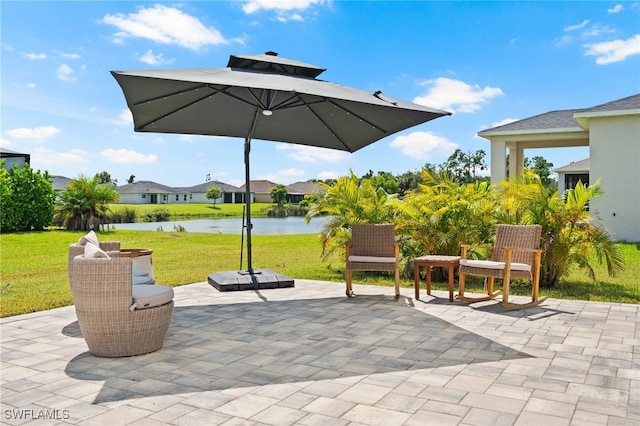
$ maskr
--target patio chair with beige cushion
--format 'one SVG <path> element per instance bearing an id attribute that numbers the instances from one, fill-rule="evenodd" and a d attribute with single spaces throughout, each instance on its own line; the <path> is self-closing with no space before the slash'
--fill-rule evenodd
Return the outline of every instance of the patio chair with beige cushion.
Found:
<path id="1" fill-rule="evenodd" d="M 120 257 L 121 246 L 119 241 L 109 241 L 103 242 L 99 241 L 94 231 L 90 231 L 85 236 L 81 237 L 77 243 L 74 243 L 69 246 L 68 255 L 68 273 L 69 281 L 71 284 L 72 268 L 73 268 L 72 261 L 75 257 L 84 253 L 86 244 L 91 243 L 98 246 L 103 251 L 109 254 L 110 257 Z M 155 284 L 155 280 L 154 277 L 144 270 L 134 268 L 132 272 L 133 279 L 132 281 L 134 285 L 143 284 Z"/>
<path id="2" fill-rule="evenodd" d="M 461 244 L 461 257 L 459 269 L 459 290 L 458 299 L 467 302 L 475 302 L 493 299 L 502 293 L 503 299 L 501 305 L 509 309 L 522 309 L 537 306 L 547 298 L 539 298 L 539 285 L 541 254 L 540 243 L 542 226 L 538 225 L 498 225 L 493 247 L 483 247 L 490 250 L 490 260 L 476 260 L 467 258 L 469 249 L 478 247 L 465 244 Z M 525 304 L 509 303 L 509 287 L 511 278 L 526 279 L 532 283 L 532 293 L 531 302 Z M 487 295 L 482 297 L 465 297 L 465 275 L 483 276 L 486 280 Z M 494 279 L 499 277 L 503 282 L 503 290 L 494 290 Z"/>
<path id="3" fill-rule="evenodd" d="M 112 257 L 93 244 L 87 244 L 84 254 L 75 257 L 72 262 L 71 288 L 79 326 L 91 354 L 99 356 L 116 357 L 139 355 L 155 351 L 162 347 L 171 319 L 174 304 L 172 287 L 159 285 L 132 285 L 132 258 Z"/>
<path id="4" fill-rule="evenodd" d="M 346 293 L 349 298 L 354 295 L 352 287 L 353 271 L 391 271 L 395 273 L 395 296 L 399 298 L 399 246 L 395 239 L 395 229 L 393 224 L 354 224 L 352 227 L 352 237 L 351 242 L 346 245 Z"/>

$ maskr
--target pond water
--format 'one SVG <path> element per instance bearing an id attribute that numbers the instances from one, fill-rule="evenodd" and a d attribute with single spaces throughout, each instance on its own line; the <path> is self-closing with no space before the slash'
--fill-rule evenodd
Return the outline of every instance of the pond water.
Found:
<path id="1" fill-rule="evenodd" d="M 112 224 L 111 226 L 122 230 L 149 230 L 156 231 L 161 228 L 163 231 L 170 232 L 174 231 L 174 226 L 180 225 L 188 232 L 220 233 L 225 234 L 235 234 L 240 235 L 242 232 L 242 218 L 221 218 L 217 219 L 200 219 L 157 222 L 123 223 Z M 314 218 L 308 225 L 305 221 L 304 217 L 287 217 L 285 218 L 252 218 L 253 229 L 252 230 L 252 235 L 280 235 L 311 234 L 320 233 L 324 222 L 322 218 Z"/>

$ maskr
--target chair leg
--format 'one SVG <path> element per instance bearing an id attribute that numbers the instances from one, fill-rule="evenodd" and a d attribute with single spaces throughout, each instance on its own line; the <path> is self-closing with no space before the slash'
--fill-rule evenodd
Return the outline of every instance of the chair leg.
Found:
<path id="1" fill-rule="evenodd" d="M 352 288 L 352 273 L 351 269 L 347 269 L 346 272 L 346 296 L 349 297 L 353 297 L 354 295 Z"/>
<path id="2" fill-rule="evenodd" d="M 399 269 L 400 268 L 396 267 L 395 272 L 395 297 L 398 298 L 399 298 L 400 294 L 399 283 Z"/>
<path id="3" fill-rule="evenodd" d="M 503 298 L 501 305 L 503 307 L 510 310 L 514 310 L 531 308 L 537 306 L 546 301 L 547 297 L 539 298 L 539 280 L 534 276 L 532 283 L 532 301 L 528 303 L 520 304 L 522 303 L 512 303 L 508 301 L 508 294 L 506 300 Z"/>
<path id="4" fill-rule="evenodd" d="M 472 297 L 464 296 L 465 277 L 464 273 L 459 272 L 459 293 L 457 299 L 467 303 L 471 303 L 490 300 L 496 297 L 501 294 L 501 290 L 493 291 L 493 277 L 489 277 L 487 289 L 487 295 L 479 297 Z"/>

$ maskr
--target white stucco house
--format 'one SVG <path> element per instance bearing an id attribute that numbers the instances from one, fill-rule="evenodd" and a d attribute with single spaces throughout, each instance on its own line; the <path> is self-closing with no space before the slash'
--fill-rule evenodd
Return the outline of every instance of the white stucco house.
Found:
<path id="1" fill-rule="evenodd" d="M 523 172 L 526 149 L 582 146 L 589 146 L 588 172 L 590 184 L 600 178 L 604 195 L 592 201 L 590 211 L 602 219 L 602 223 L 621 241 L 640 242 L 640 93 L 589 108 L 552 111 L 479 132 L 478 135 L 491 141 L 491 182 L 498 182 Z M 508 174 L 506 158 L 508 152 L 510 160 Z"/>
<path id="2" fill-rule="evenodd" d="M 171 187 L 150 181 L 138 181 L 132 183 L 120 186 L 117 189 L 120 195 L 120 203 L 127 204 L 169 204 L 192 203 L 212 203 L 213 201 L 206 198 L 206 193 L 208 189 L 215 186 L 221 189 L 222 195 L 219 199 L 215 200 L 218 203 L 243 203 L 245 194 L 240 188 L 217 181 L 211 181 L 190 187 Z"/>

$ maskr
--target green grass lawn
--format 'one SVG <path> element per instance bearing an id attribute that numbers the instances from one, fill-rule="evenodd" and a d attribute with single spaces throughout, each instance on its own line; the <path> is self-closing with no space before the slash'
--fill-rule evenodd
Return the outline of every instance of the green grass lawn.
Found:
<path id="1" fill-rule="evenodd" d="M 66 306 L 73 303 L 67 276 L 67 252 L 69 244 L 76 242 L 85 232 L 55 231 L 0 234 L 0 316 L 2 317 Z M 155 276 L 158 283 L 176 286 L 207 280 L 208 274 L 218 271 L 239 269 L 241 235 L 198 233 L 113 230 L 99 233 L 101 241 L 118 240 L 123 248 L 151 248 Z M 300 235 L 253 236 L 253 267 L 271 269 L 294 278 L 344 282 L 342 260 L 336 257 L 327 262 L 321 262 L 321 246 L 317 234 Z M 575 271 L 554 290 L 541 289 L 541 295 L 557 298 L 632 303 L 640 303 L 640 244 L 622 244 L 627 269 L 619 278 L 609 278 L 602 267 L 596 268 L 597 282 L 592 283 L 582 271 Z M 354 273 L 355 283 L 392 286 L 394 280 L 389 275 L 372 273 Z M 529 294 L 531 288 L 515 283 L 513 287 L 514 294 Z M 405 287 L 413 287 L 413 279 L 405 276 L 400 283 Z M 481 285 L 470 280 L 468 287 L 469 291 L 480 291 Z M 434 289 L 446 290 L 446 283 L 434 283 Z"/>
<path id="2" fill-rule="evenodd" d="M 147 212 L 150 212 L 160 209 L 167 209 L 172 218 L 199 217 L 241 217 L 243 213 L 244 204 L 206 203 L 165 204 L 126 204 L 114 203 L 109 206 L 112 211 L 116 212 L 125 208 L 136 210 L 138 218 Z M 252 218 L 266 215 L 265 210 L 274 205 L 269 203 L 251 203 Z"/>

